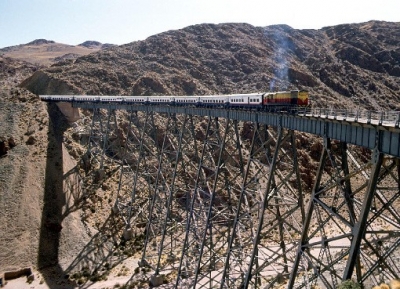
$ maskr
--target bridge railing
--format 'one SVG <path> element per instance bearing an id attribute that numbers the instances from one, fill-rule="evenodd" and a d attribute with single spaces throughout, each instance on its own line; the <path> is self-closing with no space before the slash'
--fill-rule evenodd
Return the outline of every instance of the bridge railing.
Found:
<path id="1" fill-rule="evenodd" d="M 374 111 L 355 109 L 343 109 L 321 108 L 302 108 L 297 110 L 298 115 L 317 117 L 333 119 L 353 121 L 357 122 L 361 122 L 369 124 L 388 125 L 393 125 L 398 128 L 400 124 L 400 111 Z"/>

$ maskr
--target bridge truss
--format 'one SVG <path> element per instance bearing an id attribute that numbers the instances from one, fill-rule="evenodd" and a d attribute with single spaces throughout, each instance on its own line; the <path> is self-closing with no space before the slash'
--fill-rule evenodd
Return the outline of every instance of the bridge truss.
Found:
<path id="1" fill-rule="evenodd" d="M 102 178 L 111 162 L 118 170 L 118 190 L 113 209 L 124 221 L 123 239 L 140 239 L 142 250 L 139 265 L 148 272 L 151 284 L 163 288 L 334 288 L 344 280 L 353 279 L 367 287 L 400 277 L 400 158 L 383 153 L 378 131 L 374 149 L 365 148 L 326 136 L 318 137 L 311 148 L 306 135 L 280 124 L 272 126 L 261 122 L 239 120 L 227 117 L 191 115 L 169 112 L 141 111 L 127 108 L 121 111 L 109 106 L 98 108 L 94 106 L 87 152 L 82 160 L 96 173 L 88 174 L 87 178 Z M 310 153 L 314 154 L 317 166 L 313 167 Z"/>

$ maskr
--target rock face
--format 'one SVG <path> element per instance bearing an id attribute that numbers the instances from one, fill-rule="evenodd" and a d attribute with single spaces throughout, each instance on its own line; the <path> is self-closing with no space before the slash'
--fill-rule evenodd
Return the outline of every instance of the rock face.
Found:
<path id="1" fill-rule="evenodd" d="M 35 45 L 50 44 L 54 44 L 55 42 L 55 41 L 43 39 L 37 39 L 33 41 L 32 41 L 26 44 L 29 45 Z"/>
<path id="2" fill-rule="evenodd" d="M 3 136 L 0 136 L 0 157 L 7 154 L 9 150 L 16 146 L 16 144 L 14 139 L 12 136 L 7 138 Z"/>
<path id="3" fill-rule="evenodd" d="M 78 108 L 74 108 L 70 103 L 57 103 L 57 105 L 60 110 L 66 118 L 69 123 L 72 123 L 80 119 L 80 115 L 79 110 Z"/>
<path id="4" fill-rule="evenodd" d="M 86 41 L 80 44 L 79 45 L 79 46 L 83 46 L 89 48 L 94 47 L 98 48 L 96 47 L 101 47 L 102 44 L 100 42 L 96 41 Z"/>
<path id="5" fill-rule="evenodd" d="M 109 44 L 103 44 L 97 41 L 93 41 L 89 40 L 90 41 L 86 41 L 78 45 L 79 46 L 80 46 L 92 49 L 96 49 L 96 50 L 100 49 L 104 49 L 112 47 L 117 45 Z"/>
<path id="6" fill-rule="evenodd" d="M 75 60 L 55 63 L 52 67 L 35 74 L 22 85 L 26 87 L 36 86 L 39 73 L 46 75 L 47 81 L 39 81 L 41 86 L 51 85 L 53 79 L 67 83 L 77 89 L 80 93 L 100 95 L 167 95 L 171 94 L 188 95 L 220 93 L 233 93 L 293 89 L 307 89 L 312 93 L 314 106 L 336 106 L 349 107 L 355 103 L 373 110 L 399 108 L 400 74 L 400 23 L 371 21 L 366 23 L 342 25 L 315 30 L 297 30 L 285 25 L 262 27 L 256 27 L 246 24 L 206 24 L 191 26 L 184 29 L 162 33 L 151 37 L 143 41 L 134 42 L 81 57 Z M 43 91 L 54 91 L 43 87 Z"/>

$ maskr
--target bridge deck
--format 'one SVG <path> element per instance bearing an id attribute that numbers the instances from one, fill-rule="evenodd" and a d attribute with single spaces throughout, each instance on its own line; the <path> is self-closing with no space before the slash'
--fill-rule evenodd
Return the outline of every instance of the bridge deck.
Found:
<path id="1" fill-rule="evenodd" d="M 166 105 L 129 105 L 121 103 L 110 104 L 90 102 L 92 103 L 86 103 L 74 102 L 72 106 L 89 109 L 97 108 L 130 110 L 139 111 L 151 111 L 161 113 L 170 113 L 217 117 L 244 121 L 248 121 L 309 133 L 320 136 L 334 139 L 351 144 L 371 149 L 378 148 L 382 153 L 396 157 L 400 157 L 400 130 L 398 120 L 391 121 L 352 116 L 344 116 L 324 114 L 311 114 L 307 113 L 293 114 L 276 113 L 227 109 L 170 106 Z"/>

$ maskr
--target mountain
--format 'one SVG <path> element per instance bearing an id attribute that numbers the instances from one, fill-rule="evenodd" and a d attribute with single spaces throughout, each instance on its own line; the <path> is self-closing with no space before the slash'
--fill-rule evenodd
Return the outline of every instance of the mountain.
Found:
<path id="1" fill-rule="evenodd" d="M 106 43 L 107 44 L 103 44 L 97 41 L 86 41 L 82 43 L 77 46 L 80 46 L 93 49 L 105 49 L 116 46 L 117 45 Z"/>
<path id="2" fill-rule="evenodd" d="M 167 95 L 172 94 L 187 95 L 219 93 L 232 93 L 292 89 L 308 89 L 313 96 L 313 105 L 320 106 L 349 107 L 359 105 L 373 110 L 388 109 L 392 110 L 400 108 L 400 23 L 372 21 L 366 23 L 341 25 L 315 30 L 298 30 L 285 25 L 277 25 L 265 27 L 257 27 L 247 24 L 201 24 L 152 36 L 145 40 L 114 47 L 74 59 L 70 61 L 58 62 L 51 67 L 37 72 L 22 85 L 37 93 L 58 93 L 41 82 L 40 90 L 35 82 L 44 77 L 50 83 L 55 80 L 69 86 L 71 92 L 85 94 L 124 95 Z"/>
<path id="3" fill-rule="evenodd" d="M 114 46 L 111 44 L 105 44 L 95 41 L 87 41 L 76 46 L 59 43 L 51 40 L 41 39 L 37 39 L 26 44 L 7 47 L 0 49 L 0 55 L 28 62 L 35 64 L 46 65 L 48 66 L 58 61 L 68 59 L 75 58 Z"/>

